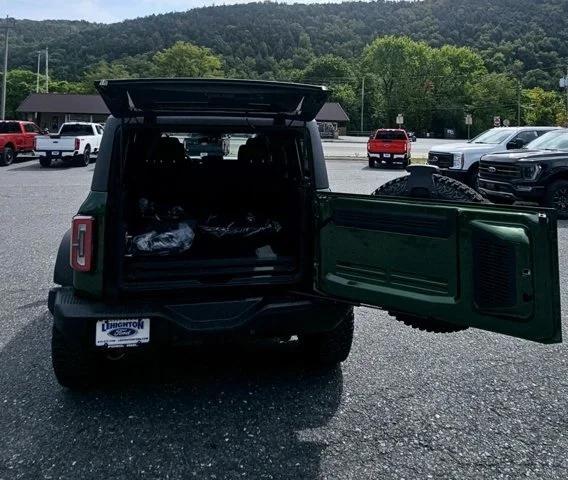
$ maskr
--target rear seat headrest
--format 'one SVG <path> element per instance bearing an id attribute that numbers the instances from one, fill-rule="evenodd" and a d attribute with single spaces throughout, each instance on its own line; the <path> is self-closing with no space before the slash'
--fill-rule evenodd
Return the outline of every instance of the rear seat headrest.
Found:
<path id="1" fill-rule="evenodd" d="M 185 159 L 185 149 L 181 142 L 176 137 L 161 137 L 156 143 L 147 162 L 157 166 L 172 166 L 179 162 L 183 162 Z"/>

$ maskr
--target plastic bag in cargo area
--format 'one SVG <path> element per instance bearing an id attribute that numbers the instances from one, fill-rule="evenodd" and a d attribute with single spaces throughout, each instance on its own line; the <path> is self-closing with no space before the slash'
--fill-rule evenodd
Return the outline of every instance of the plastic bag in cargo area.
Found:
<path id="1" fill-rule="evenodd" d="M 194 229 L 188 222 L 180 222 L 179 224 L 170 226 L 164 226 L 161 228 L 142 234 L 133 237 L 130 247 L 130 253 L 135 254 L 145 254 L 168 255 L 185 252 L 191 248 L 195 235 Z"/>
<path id="2" fill-rule="evenodd" d="M 278 233 L 282 228 L 278 221 L 267 219 L 260 220 L 254 214 L 249 212 L 245 215 L 237 218 L 233 217 L 226 217 L 219 215 L 210 215 L 207 220 L 198 227 L 200 231 L 215 238 L 228 240 L 233 239 L 252 239 Z"/>

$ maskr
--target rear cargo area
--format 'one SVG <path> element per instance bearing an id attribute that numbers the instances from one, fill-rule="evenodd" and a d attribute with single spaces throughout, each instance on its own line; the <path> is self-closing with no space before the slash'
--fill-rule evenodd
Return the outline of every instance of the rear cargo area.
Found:
<path id="1" fill-rule="evenodd" d="M 306 226 L 301 147 L 297 135 L 292 132 L 273 131 L 260 133 L 211 132 L 201 133 L 203 152 L 196 157 L 195 132 L 166 132 L 156 129 L 140 129 L 132 133 L 126 144 L 121 206 L 123 247 L 121 280 L 124 287 L 134 289 L 158 289 L 239 285 L 295 283 L 300 275 L 303 252 L 301 238 Z"/>

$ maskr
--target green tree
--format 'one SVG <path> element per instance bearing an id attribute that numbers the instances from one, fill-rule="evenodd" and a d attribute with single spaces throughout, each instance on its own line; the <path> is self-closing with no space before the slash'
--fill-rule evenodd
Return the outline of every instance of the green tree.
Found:
<path id="1" fill-rule="evenodd" d="M 393 126 L 398 113 L 404 113 L 408 124 L 421 127 L 420 120 L 424 107 L 432 103 L 432 95 L 431 70 L 433 62 L 433 49 L 423 42 L 416 42 L 407 37 L 386 36 L 376 39 L 364 49 L 362 60 L 363 71 L 368 82 L 369 99 L 371 99 L 375 123 L 380 125 Z"/>
<path id="2" fill-rule="evenodd" d="M 126 66 L 119 62 L 108 63 L 107 61 L 102 60 L 87 70 L 84 75 L 82 82 L 84 91 L 88 93 L 96 93 L 95 82 L 104 79 L 124 79 L 132 77 Z"/>
<path id="3" fill-rule="evenodd" d="M 517 81 L 505 74 L 490 73 L 478 79 L 475 83 L 468 85 L 468 93 L 470 109 L 474 119 L 473 131 L 478 132 L 484 130 L 493 126 L 493 116 L 499 116 L 502 120 L 509 119 L 511 123 L 515 123 L 517 114 Z"/>
<path id="4" fill-rule="evenodd" d="M 207 48 L 200 47 L 188 42 L 178 41 L 172 46 L 155 54 L 153 58 L 157 75 L 165 77 L 215 77 L 222 76 L 222 60 Z"/>
<path id="5" fill-rule="evenodd" d="M 36 91 L 37 78 L 37 74 L 28 70 L 20 69 L 13 69 L 8 72 L 6 79 L 6 118 L 15 118 L 17 114 L 16 110 L 20 103 L 31 93 Z M 39 80 L 43 82 L 44 78 Z"/>
<path id="6" fill-rule="evenodd" d="M 538 87 L 523 91 L 524 122 L 528 125 L 555 125 L 558 120 L 563 118 L 562 116 L 565 111 L 565 105 L 562 98 L 558 93 L 550 91 L 546 91 L 541 88 Z"/>

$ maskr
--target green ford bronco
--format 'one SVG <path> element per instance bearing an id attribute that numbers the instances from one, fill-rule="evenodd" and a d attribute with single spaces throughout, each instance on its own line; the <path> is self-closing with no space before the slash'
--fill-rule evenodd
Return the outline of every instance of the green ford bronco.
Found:
<path id="1" fill-rule="evenodd" d="M 434 332 L 450 332 L 473 327 L 544 343 L 561 342 L 556 225 L 555 211 L 543 208 L 517 208 L 489 204 L 474 191 L 454 180 L 435 174 L 435 167 L 409 167 L 410 174 L 385 184 L 370 196 L 330 192 L 318 127 L 314 118 L 328 97 L 326 87 L 260 81 L 166 79 L 99 81 L 97 88 L 112 114 L 106 124 L 90 191 L 59 248 L 48 306 L 53 316 L 52 357 L 55 374 L 61 385 L 80 389 L 93 384 L 105 362 L 138 352 L 187 344 L 216 336 L 294 338 L 307 361 L 333 366 L 347 358 L 353 339 L 353 305 L 379 307 L 410 326 Z M 206 152 L 195 159 L 186 153 L 185 140 L 197 136 L 231 139 L 227 150 Z"/>

